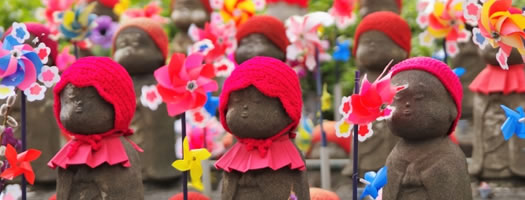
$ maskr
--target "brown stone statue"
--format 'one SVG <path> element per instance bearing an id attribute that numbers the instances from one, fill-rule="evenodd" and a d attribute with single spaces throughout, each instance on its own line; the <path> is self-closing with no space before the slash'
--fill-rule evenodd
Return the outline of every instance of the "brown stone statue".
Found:
<path id="1" fill-rule="evenodd" d="M 380 11 L 390 11 L 399 14 L 401 13 L 402 4 L 402 0 L 359 0 L 359 14 L 362 18 L 372 13 Z"/>
<path id="2" fill-rule="evenodd" d="M 481 55 L 487 64 L 485 68 L 476 78 L 469 87 L 475 94 L 473 114 L 474 124 L 474 137 L 472 161 L 469 166 L 469 174 L 485 179 L 498 178 L 525 177 L 525 141 L 512 137 L 509 141 L 505 141 L 500 128 L 506 118 L 504 111 L 500 107 L 501 104 L 514 109 L 519 106 L 525 106 L 525 80 L 524 63 L 517 50 L 513 50 L 508 60 L 509 70 L 502 70 L 496 59 L 496 54 L 499 49 L 488 46 L 481 50 Z"/>
<path id="3" fill-rule="evenodd" d="M 366 74 L 368 81 L 373 82 L 384 71 L 389 62 L 393 60 L 391 66 L 409 57 L 411 45 L 411 35 L 410 28 L 406 22 L 401 17 L 394 13 L 385 11 L 373 13 L 367 16 L 361 21 L 356 30 L 353 53 L 355 55 L 357 66 L 363 75 Z M 359 144 L 358 149 L 358 161 L 359 173 L 363 174 L 368 171 L 376 171 L 385 165 L 386 158 L 399 139 L 397 136 L 392 135 L 386 125 L 385 121 L 375 121 L 372 126 L 374 133 L 371 137 Z M 351 176 L 353 172 L 353 167 L 351 162 L 343 170 L 343 174 L 347 176 Z"/>
<path id="4" fill-rule="evenodd" d="M 472 153 L 473 129 L 473 115 L 472 115 L 474 99 L 474 93 L 467 88 L 474 79 L 483 69 L 485 65 L 485 61 L 481 58 L 478 52 L 479 48 L 469 38 L 469 42 L 458 43 L 459 51 L 455 57 L 450 57 L 450 64 L 452 68 L 463 67 L 466 71 L 464 75 L 460 77 L 463 88 L 462 115 L 461 119 L 456 129 L 455 134 L 462 149 L 465 153 L 467 157 L 470 157 Z"/>
<path id="5" fill-rule="evenodd" d="M 191 24 L 194 24 L 200 27 L 203 27 L 205 22 L 209 20 L 210 16 L 211 9 L 209 0 L 171 0 L 171 18 L 178 30 L 178 31 L 173 40 L 172 47 L 173 52 L 187 53 L 189 47 L 194 43 L 188 34 L 188 30 Z"/>
<path id="6" fill-rule="evenodd" d="M 101 16 L 103 15 L 111 17 L 113 21 L 119 21 L 119 17 L 115 14 L 114 9 L 115 5 L 119 3 L 120 0 L 88 0 L 88 2 L 96 2 L 95 9 L 94 7 L 93 13 L 97 15 L 97 16 Z"/>
<path id="7" fill-rule="evenodd" d="M 302 102 L 299 81 L 295 72 L 288 66 L 279 60 L 268 57 L 255 57 L 245 62 L 236 68 L 224 84 L 220 99 L 219 109 L 221 122 L 227 131 L 231 133 L 237 138 L 238 142 L 216 162 L 215 167 L 225 171 L 222 182 L 222 191 L 221 200 L 250 199 L 256 200 L 271 199 L 288 199 L 292 192 L 300 199 L 310 199 L 305 163 L 299 151 L 291 139 L 295 136 L 294 131 L 300 121 Z"/>
<path id="8" fill-rule="evenodd" d="M 448 137 L 454 130 L 461 114 L 462 88 L 458 78 L 447 65 L 437 60 L 425 57 L 406 59 L 392 68 L 392 85 L 403 85 L 408 84 L 407 88 L 397 93 L 391 106 L 396 108 L 391 118 L 386 121 L 391 133 L 401 138 L 388 157 L 386 164 L 388 168 L 387 176 L 388 182 L 383 189 L 383 200 L 413 200 L 418 199 L 467 200 L 472 199 L 472 194 L 465 155 L 458 146 L 451 141 Z"/>
<path id="9" fill-rule="evenodd" d="M 126 199 L 144 199 L 141 171 L 141 162 L 137 151 L 143 151 L 127 137 L 133 133 L 129 126 L 134 113 L 135 103 L 132 81 L 125 69 L 117 63 L 108 58 L 100 57 L 86 57 L 78 60 L 62 74 L 61 80 L 57 84 L 54 90 L 54 111 L 59 127 L 73 138 L 49 161 L 48 165 L 53 168 L 58 167 L 57 190 L 57 200 Z"/>
<path id="10" fill-rule="evenodd" d="M 239 45 L 235 52 L 235 60 L 239 65 L 245 61 L 257 56 L 264 56 L 276 58 L 282 61 L 286 61 L 286 49 L 289 44 L 289 41 L 286 35 L 286 30 L 284 24 L 276 18 L 268 15 L 261 15 L 252 17 L 240 26 L 237 32 L 236 37 L 239 43 Z"/>
<path id="11" fill-rule="evenodd" d="M 301 16 L 306 14 L 307 12 L 308 4 L 308 0 L 268 0 L 266 1 L 267 3 L 266 14 L 273 16 L 284 22 L 287 19 L 292 16 L 296 15 Z"/>
<path id="12" fill-rule="evenodd" d="M 38 183 L 53 183 L 56 179 L 56 174 L 53 170 L 46 166 L 46 162 L 51 159 L 56 152 L 60 149 L 60 141 L 61 135 L 53 114 L 53 105 L 52 88 L 47 88 L 44 99 L 27 103 L 27 124 L 30 124 L 27 128 L 27 144 L 29 148 L 34 148 L 39 150 L 42 152 L 41 159 L 38 159 L 33 162 L 33 169 L 35 173 L 35 181 Z M 58 53 L 58 44 L 49 37 L 50 33 L 49 29 L 43 25 L 38 23 L 25 23 L 27 29 L 30 34 L 30 38 L 24 42 L 35 48 L 41 43 L 44 43 L 51 51 L 48 57 L 48 62 L 44 65 L 54 66 L 56 57 Z M 20 122 L 20 104 L 16 103 L 13 107 L 12 113 L 16 120 Z M 9 35 L 12 29 L 8 29 L 4 36 Z M 19 135 L 21 130 L 17 128 L 15 134 Z M 37 38 L 38 42 L 34 44 L 35 38 Z"/>
<path id="13" fill-rule="evenodd" d="M 153 76 L 154 71 L 165 64 L 168 51 L 168 37 L 159 24 L 152 20 L 147 18 L 135 18 L 127 21 L 119 27 L 119 29 L 115 35 L 113 43 L 114 51 L 113 57 L 119 63 L 130 73 L 135 87 L 135 91 L 141 91 L 144 86 L 156 85 L 156 81 Z M 132 121 L 131 128 L 136 132 L 131 138 L 138 143 L 145 151 L 141 156 L 143 171 L 142 173 L 145 180 L 168 180 L 177 177 L 179 173 L 171 167 L 171 162 L 176 159 L 174 150 L 175 140 L 174 128 L 173 127 L 174 119 L 168 116 L 165 104 L 161 104 L 155 111 L 138 103 L 136 109 L 135 116 Z M 141 92 L 136 92 L 136 101 L 140 103 Z"/>

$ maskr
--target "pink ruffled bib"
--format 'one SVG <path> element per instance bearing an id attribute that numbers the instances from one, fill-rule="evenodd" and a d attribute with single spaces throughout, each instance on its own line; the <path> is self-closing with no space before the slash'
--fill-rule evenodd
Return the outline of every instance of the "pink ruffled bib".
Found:
<path id="1" fill-rule="evenodd" d="M 525 73 L 523 64 L 519 64 L 515 65 L 511 65 L 507 71 L 498 66 L 487 65 L 485 69 L 481 71 L 469 86 L 469 89 L 474 92 L 485 94 L 501 92 L 504 94 L 515 93 L 521 93 L 525 92 Z"/>
<path id="2" fill-rule="evenodd" d="M 275 170 L 288 166 L 291 168 L 289 169 L 304 171 L 306 168 L 300 153 L 290 139 L 295 137 L 296 134 L 288 133 L 288 130 L 292 127 L 286 127 L 284 131 L 274 136 L 267 139 L 257 140 L 259 139 L 239 139 L 239 141 L 215 163 L 215 167 L 229 172 L 233 170 L 241 172 L 245 172 L 249 170 L 254 170 L 268 168 Z"/>
<path id="3" fill-rule="evenodd" d="M 94 168 L 104 163 L 108 163 L 110 165 L 122 164 L 122 166 L 127 167 L 131 166 L 123 144 L 120 140 L 120 137 L 127 134 L 120 132 L 119 134 L 115 131 L 111 131 L 103 134 L 89 135 L 88 136 L 75 134 L 72 140 L 71 140 L 48 162 L 48 166 L 54 169 L 58 166 L 64 169 L 71 165 L 87 165 Z M 141 148 L 126 137 L 124 136 L 129 143 L 139 152 L 144 152 Z"/>

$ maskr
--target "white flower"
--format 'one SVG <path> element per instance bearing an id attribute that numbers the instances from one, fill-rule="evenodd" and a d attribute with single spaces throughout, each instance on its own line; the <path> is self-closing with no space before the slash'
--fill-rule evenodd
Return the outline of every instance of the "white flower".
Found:
<path id="1" fill-rule="evenodd" d="M 44 65 L 41 70 L 41 72 L 38 76 L 38 80 L 43 83 L 46 87 L 50 88 L 51 87 L 60 80 L 59 69 L 55 66 L 51 66 Z"/>
<path id="2" fill-rule="evenodd" d="M 225 57 L 214 63 L 214 65 L 216 76 L 221 77 L 227 77 L 231 74 L 235 67 L 235 65 L 232 61 Z"/>
<path id="3" fill-rule="evenodd" d="M 351 135 L 352 129 L 352 125 L 347 123 L 345 119 L 344 118 L 337 122 L 336 122 L 335 126 L 336 136 L 339 137 L 347 138 Z"/>
<path id="4" fill-rule="evenodd" d="M 192 53 L 199 52 L 203 54 L 203 55 L 207 55 L 209 51 L 210 51 L 215 48 L 212 42 L 208 39 L 204 39 L 200 41 L 199 41 L 192 45 L 191 52 Z"/>
<path id="5" fill-rule="evenodd" d="M 14 22 L 12 25 L 12 27 L 11 36 L 16 39 L 19 43 L 24 43 L 25 41 L 25 40 L 29 39 L 30 35 L 25 24 L 24 23 L 20 23 Z"/>
<path id="6" fill-rule="evenodd" d="M 0 99 L 6 99 L 7 97 L 16 95 L 15 91 L 15 87 L 14 86 L 10 86 L 0 85 Z"/>
<path id="7" fill-rule="evenodd" d="M 52 50 L 43 43 L 39 43 L 39 45 L 34 50 L 34 52 L 38 55 L 42 62 L 44 64 L 48 62 L 48 58 Z"/>
<path id="8" fill-rule="evenodd" d="M 193 109 L 186 112 L 186 116 L 189 124 L 199 127 L 201 127 L 201 128 L 206 126 L 212 117 L 211 116 L 202 106 L 201 108 Z"/>
<path id="9" fill-rule="evenodd" d="M 42 100 L 45 96 L 45 92 L 47 88 L 35 82 L 30 87 L 25 90 L 24 89 L 24 93 L 27 97 L 27 101 L 32 102 L 36 100 Z"/>
<path id="10" fill-rule="evenodd" d="M 159 93 L 156 86 L 155 85 L 145 86 L 147 85 L 141 87 L 141 95 L 140 100 L 142 105 L 149 108 L 154 111 L 155 111 L 162 102 L 162 98 Z"/>

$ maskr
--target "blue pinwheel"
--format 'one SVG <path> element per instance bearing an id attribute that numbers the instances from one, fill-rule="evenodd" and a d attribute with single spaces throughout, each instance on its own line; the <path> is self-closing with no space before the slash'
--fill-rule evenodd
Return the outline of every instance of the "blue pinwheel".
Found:
<path id="1" fill-rule="evenodd" d="M 211 116 L 212 117 L 216 116 L 217 106 L 218 108 L 219 102 L 219 97 L 214 97 L 211 92 L 208 92 L 207 95 L 207 100 L 204 106 L 205 109 Z"/>
<path id="2" fill-rule="evenodd" d="M 466 72 L 466 69 L 462 67 L 457 67 L 453 69 L 453 72 L 459 77 L 463 76 Z"/>
<path id="3" fill-rule="evenodd" d="M 350 60 L 350 40 L 345 40 L 341 42 L 337 41 L 336 40 L 336 45 L 334 49 L 333 55 L 333 59 L 336 61 L 339 61 L 346 62 Z"/>
<path id="4" fill-rule="evenodd" d="M 372 171 L 368 172 L 365 173 L 364 180 L 361 179 L 362 182 L 365 182 L 366 186 L 360 198 L 361 199 L 369 195 L 373 197 L 375 199 L 378 195 L 378 191 L 387 184 L 387 166 L 385 166 L 380 169 L 377 173 Z"/>
<path id="5" fill-rule="evenodd" d="M 8 35 L 0 45 L 3 47 L 0 50 L 0 84 L 7 86 L 15 86 L 22 90 L 25 90 L 31 86 L 37 80 L 38 74 L 40 74 L 43 64 L 39 56 L 32 47 L 26 44 L 21 44 L 18 37 L 20 36 L 24 39 L 25 35 L 30 36 L 26 29 L 22 28 L 20 29 L 16 29 L 16 35 Z"/>
<path id="6" fill-rule="evenodd" d="M 501 104 L 501 108 L 506 112 L 504 113 L 508 116 L 506 120 L 501 127 L 502 132 L 505 140 L 509 140 L 515 133 L 520 139 L 525 139 L 525 124 L 523 120 L 525 119 L 525 115 L 524 110 L 521 106 L 516 109 L 516 111 L 513 110 Z"/>
<path id="7" fill-rule="evenodd" d="M 92 13 L 96 5 L 94 2 L 86 6 L 79 6 L 72 10 L 67 10 L 62 12 L 58 14 L 58 18 L 61 22 L 59 29 L 63 36 L 66 38 L 76 42 L 81 41 L 90 36 L 92 30 L 96 25 L 94 22 L 98 15 Z"/>

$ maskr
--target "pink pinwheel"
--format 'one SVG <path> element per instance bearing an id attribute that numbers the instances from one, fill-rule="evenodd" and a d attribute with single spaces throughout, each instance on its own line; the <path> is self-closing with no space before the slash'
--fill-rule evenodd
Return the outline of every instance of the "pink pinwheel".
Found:
<path id="1" fill-rule="evenodd" d="M 9 168 L 8 168 L 0 174 L 0 178 L 1 177 L 5 179 L 11 180 L 20 175 L 24 175 L 25 179 L 31 184 L 33 184 L 35 179 L 35 175 L 31 166 L 30 162 L 36 160 L 42 153 L 38 150 L 34 149 L 30 149 L 19 154 L 18 155 L 14 147 L 8 144 L 6 149 L 5 156 L 9 164 Z"/>
<path id="2" fill-rule="evenodd" d="M 124 18 L 136 18 L 143 17 L 152 19 L 160 23 L 164 24 L 168 22 L 167 18 L 161 16 L 162 11 L 162 7 L 160 7 L 159 2 L 153 1 L 155 2 L 151 2 L 141 9 L 129 9 L 124 12 L 123 17 Z"/>
<path id="3" fill-rule="evenodd" d="M 158 83 L 157 88 L 163 100 L 167 105 L 168 113 L 171 117 L 182 113 L 188 110 L 203 106 L 206 102 L 207 98 L 206 92 L 218 90 L 218 85 L 213 79 L 215 76 L 213 65 L 209 64 L 202 64 L 204 57 L 201 53 L 194 53 L 185 58 L 184 54 L 174 53 L 168 66 L 164 66 L 158 69 L 153 73 Z"/>
<path id="4" fill-rule="evenodd" d="M 316 12 L 301 16 L 291 16 L 286 22 L 286 28 L 287 26 L 286 34 L 291 44 L 287 48 L 287 59 L 300 63 L 308 69 L 308 70 L 313 71 L 316 65 L 315 55 L 316 49 L 321 53 L 323 52 L 323 46 L 318 34 L 318 31 L 321 26 L 328 26 L 333 24 L 334 20 L 332 16 L 327 13 L 321 12 Z"/>
<path id="5" fill-rule="evenodd" d="M 474 28 L 473 32 L 475 35 L 474 42 L 483 48 L 488 42 L 495 48 L 500 47 L 496 57 L 500 65 L 504 69 L 508 69 L 507 59 L 511 52 L 512 48 L 516 48 L 525 60 L 525 17 L 520 9 L 512 7 L 512 0 L 487 0 L 480 9 L 476 2 L 470 0 L 467 5 L 467 8 L 471 8 L 465 14 L 472 18 L 477 16 L 479 28 Z M 473 15 L 477 12 L 477 15 Z"/>
<path id="6" fill-rule="evenodd" d="M 354 0 L 334 0 L 333 6 L 332 7 L 328 12 L 335 18 L 335 22 L 336 26 L 340 29 L 344 29 L 355 22 L 355 15 L 353 15 L 353 11 L 355 2 Z"/>

